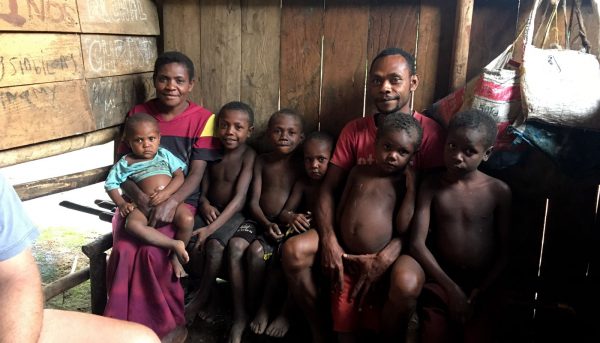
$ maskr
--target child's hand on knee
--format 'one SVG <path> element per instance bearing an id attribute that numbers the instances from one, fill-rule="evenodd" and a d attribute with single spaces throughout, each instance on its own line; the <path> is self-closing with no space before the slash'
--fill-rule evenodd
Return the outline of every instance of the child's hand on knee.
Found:
<path id="1" fill-rule="evenodd" d="M 215 221 L 220 214 L 220 211 L 209 203 L 207 202 L 203 202 L 205 203 L 202 203 L 199 210 L 200 214 L 205 222 L 208 224 L 210 224 Z"/>
<path id="2" fill-rule="evenodd" d="M 267 232 L 266 232 L 269 237 L 276 241 L 280 241 L 284 236 L 281 231 L 279 227 L 276 223 L 270 223 L 267 228 Z"/>
<path id="3" fill-rule="evenodd" d="M 135 209 L 135 205 L 132 203 L 126 202 L 118 205 L 120 214 L 122 217 L 126 217 L 128 215 Z"/>

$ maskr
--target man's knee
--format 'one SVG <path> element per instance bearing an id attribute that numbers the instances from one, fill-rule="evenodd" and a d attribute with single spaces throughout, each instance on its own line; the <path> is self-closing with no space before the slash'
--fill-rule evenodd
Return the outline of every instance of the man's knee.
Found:
<path id="1" fill-rule="evenodd" d="M 304 240 L 300 239 L 293 239 L 300 237 L 295 237 L 288 240 L 282 247 L 282 266 L 286 272 L 296 272 L 311 267 L 314 261 L 314 257 L 317 250 Z"/>
<path id="2" fill-rule="evenodd" d="M 389 300 L 395 302 L 403 302 L 409 300 L 416 300 L 420 294 L 424 281 L 424 277 L 422 272 L 406 268 L 396 268 L 392 273 L 390 281 Z"/>

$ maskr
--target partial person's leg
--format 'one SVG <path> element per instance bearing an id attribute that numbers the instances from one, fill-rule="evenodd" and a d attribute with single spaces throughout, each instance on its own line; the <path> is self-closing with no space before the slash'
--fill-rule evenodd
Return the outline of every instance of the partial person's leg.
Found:
<path id="1" fill-rule="evenodd" d="M 175 239 L 178 243 L 175 249 L 173 250 L 175 254 L 171 258 L 171 264 L 173 265 L 174 275 L 178 278 L 188 276 L 181 263 L 186 264 L 190 258 L 185 248 L 189 242 L 194 222 L 193 213 L 184 205 L 182 204 L 177 207 L 173 223 L 176 228 L 176 232 Z M 183 242 L 183 244 L 179 244 L 179 242 Z"/>
<path id="2" fill-rule="evenodd" d="M 265 260 L 265 249 L 262 242 L 256 238 L 249 246 L 246 253 L 246 262 L 248 275 L 253 275 L 247 278 L 248 290 L 248 309 L 253 313 L 257 310 L 259 301 L 261 300 L 264 289 L 265 279 L 265 273 L 267 264 Z"/>
<path id="3" fill-rule="evenodd" d="M 396 261 L 391 268 L 390 283 L 387 299 L 384 305 L 382 317 L 383 336 L 401 342 L 405 340 L 409 321 L 416 310 L 417 300 L 423 286 L 425 279 L 425 275 L 423 270 L 415 259 L 410 256 L 402 254 Z"/>
<path id="4" fill-rule="evenodd" d="M 148 226 L 148 222 L 147 219 L 142 212 L 135 208 L 126 218 L 125 229 L 131 234 L 145 243 L 162 248 L 171 250 L 177 254 L 183 254 L 179 256 L 187 262 L 188 256 L 187 252 L 185 252 L 185 244 L 181 241 L 166 236 L 152 227 Z"/>
<path id="5" fill-rule="evenodd" d="M 319 244 L 319 237 L 317 231 L 313 229 L 304 233 L 290 238 L 283 244 L 282 251 L 282 264 L 292 298 L 304 313 L 309 323 L 311 330 L 313 342 L 326 342 L 326 337 L 325 318 L 323 313 L 317 309 L 317 288 L 313 272 L 313 265 L 319 261 L 315 261 Z"/>
<path id="6" fill-rule="evenodd" d="M 117 343 L 156 343 L 160 342 L 158 336 L 149 328 L 141 324 L 120 320 L 79 312 L 65 311 L 46 309 L 44 312 L 42 329 L 38 343 L 80 343 L 78 342 L 99 343 L 108 342 Z"/>
<path id="7" fill-rule="evenodd" d="M 281 290 L 286 288 L 281 268 L 270 264 L 267 269 L 264 291 L 259 295 L 262 300 L 254 318 L 250 324 L 250 327 L 255 334 L 264 334 L 269 322 L 269 315 L 273 312 L 275 303 L 280 300 Z"/>
<path id="8" fill-rule="evenodd" d="M 210 320 L 212 315 L 209 311 L 205 310 L 214 287 L 215 281 L 222 265 L 223 255 L 225 248 L 219 240 L 215 239 L 208 239 L 204 245 L 204 263 L 203 272 L 198 291 L 190 303 L 190 310 L 193 303 L 198 307 L 196 311 L 203 320 Z"/>
<path id="9" fill-rule="evenodd" d="M 243 267 L 242 259 L 246 250 L 250 244 L 246 239 L 239 237 L 234 237 L 228 242 L 227 253 L 229 268 L 229 275 L 232 291 L 233 315 L 233 322 L 229 337 L 229 343 L 240 343 L 242 335 L 247 323 L 248 319 L 246 308 L 245 285 L 245 275 Z"/>

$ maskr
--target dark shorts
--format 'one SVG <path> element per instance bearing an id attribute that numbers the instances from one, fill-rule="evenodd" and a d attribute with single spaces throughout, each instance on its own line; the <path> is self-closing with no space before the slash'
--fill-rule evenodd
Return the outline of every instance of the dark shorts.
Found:
<path id="1" fill-rule="evenodd" d="M 239 226 L 244 222 L 245 218 L 241 212 L 237 212 L 224 224 L 219 228 L 211 235 L 207 239 L 207 241 L 213 239 L 218 241 L 221 245 L 225 247 L 230 239 L 236 232 Z M 196 213 L 194 225 L 194 230 L 208 225 L 200 215 Z M 190 244 L 194 244 L 197 240 L 197 236 L 192 236 L 190 240 Z"/>
<path id="2" fill-rule="evenodd" d="M 264 254 L 263 257 L 265 261 L 269 260 L 273 254 L 274 251 L 277 244 L 270 241 L 264 234 L 265 233 L 260 233 L 259 225 L 256 221 L 252 220 L 246 220 L 238 227 L 236 232 L 233 234 L 232 238 L 235 237 L 241 238 L 245 240 L 250 243 L 256 240 L 259 241 L 263 249 Z"/>

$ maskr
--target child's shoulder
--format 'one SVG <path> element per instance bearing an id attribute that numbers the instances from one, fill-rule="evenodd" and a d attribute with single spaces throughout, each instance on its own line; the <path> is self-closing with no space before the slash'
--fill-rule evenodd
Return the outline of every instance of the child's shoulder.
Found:
<path id="1" fill-rule="evenodd" d="M 482 179 L 486 181 L 486 184 L 491 191 L 497 194 L 511 195 L 511 192 L 509 185 L 503 181 L 499 179 L 489 175 L 482 172 L 481 173 Z"/>

